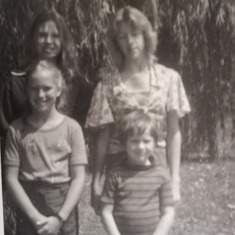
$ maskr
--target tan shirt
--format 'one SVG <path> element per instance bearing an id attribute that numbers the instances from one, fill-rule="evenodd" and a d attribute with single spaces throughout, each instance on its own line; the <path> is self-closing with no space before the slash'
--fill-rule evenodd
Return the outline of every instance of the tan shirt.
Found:
<path id="1" fill-rule="evenodd" d="M 66 116 L 65 116 L 62 122 L 57 126 L 48 130 L 36 130 L 25 120 L 21 118 L 11 124 L 7 135 L 6 152 L 4 162 L 5 165 L 19 167 L 19 179 L 29 181 L 41 181 L 53 184 L 56 183 L 69 182 L 71 178 L 70 173 L 70 166 L 73 165 L 87 164 L 87 158 L 83 134 L 80 125 L 74 120 Z"/>

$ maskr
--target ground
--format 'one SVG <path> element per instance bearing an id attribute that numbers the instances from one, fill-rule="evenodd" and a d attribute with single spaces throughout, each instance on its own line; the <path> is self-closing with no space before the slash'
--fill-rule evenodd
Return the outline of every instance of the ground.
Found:
<path id="1" fill-rule="evenodd" d="M 177 212 L 174 225 L 169 235 L 235 235 L 235 160 L 218 160 L 217 162 L 211 163 L 205 162 L 201 163 L 195 162 L 191 162 L 183 163 L 181 169 L 181 183 L 182 201 L 177 206 Z M 98 216 L 96 216 L 90 206 L 90 184 L 91 176 L 88 174 L 84 192 L 80 204 L 80 225 L 81 235 L 106 235 L 102 225 Z"/>

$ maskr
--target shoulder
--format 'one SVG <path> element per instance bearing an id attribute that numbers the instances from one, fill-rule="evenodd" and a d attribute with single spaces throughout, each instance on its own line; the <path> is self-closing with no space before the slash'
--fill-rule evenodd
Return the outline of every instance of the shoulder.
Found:
<path id="1" fill-rule="evenodd" d="M 99 79 L 102 83 L 103 87 L 104 86 L 110 87 L 110 85 L 113 86 L 119 81 L 120 74 L 118 68 L 115 67 L 111 65 L 107 65 L 107 66 L 100 68 L 98 73 L 99 75 Z"/>
<path id="2" fill-rule="evenodd" d="M 118 178 L 123 177 L 126 173 L 126 169 L 122 166 L 117 166 L 113 168 L 111 172 L 110 170 L 108 173 L 108 176 L 112 178 Z"/>
<path id="3" fill-rule="evenodd" d="M 64 120 L 63 122 L 65 126 L 72 130 L 78 129 L 80 130 L 82 129 L 79 123 L 74 119 L 66 115 L 64 115 Z"/>
<path id="4" fill-rule="evenodd" d="M 170 173 L 168 169 L 160 166 L 158 165 L 154 165 L 152 169 L 152 170 L 156 176 L 161 177 L 164 181 L 168 180 L 166 181 L 170 180 Z"/>
<path id="5" fill-rule="evenodd" d="M 26 76 L 26 72 L 23 70 L 12 70 L 11 73 L 11 75 L 17 78 L 20 78 Z"/>
<path id="6" fill-rule="evenodd" d="M 10 125 L 10 127 L 15 128 L 15 129 L 20 128 L 20 127 L 25 125 L 24 122 L 23 117 L 21 117 L 13 121 Z"/>
<path id="7" fill-rule="evenodd" d="M 18 132 L 18 134 L 22 133 L 25 128 L 25 124 L 26 125 L 24 120 L 23 117 L 21 117 L 15 120 L 9 125 L 8 130 L 9 132 L 17 134 Z"/>
<path id="8" fill-rule="evenodd" d="M 26 72 L 22 70 L 23 71 L 13 70 L 10 72 L 10 77 L 9 81 L 16 82 L 18 82 L 25 81 L 26 73 Z"/>
<path id="9" fill-rule="evenodd" d="M 6 89 L 13 89 L 17 91 L 19 88 L 24 87 L 25 80 L 26 76 L 26 72 L 22 71 L 11 71 L 6 77 L 4 80 L 3 84 L 3 88 Z"/>
<path id="10" fill-rule="evenodd" d="M 152 67 L 151 74 L 151 79 L 152 77 L 151 82 L 152 85 L 165 91 L 165 92 L 169 92 L 170 90 L 175 89 L 177 92 L 177 87 L 181 88 L 182 84 L 182 80 L 180 74 L 175 70 L 171 68 L 169 68 L 163 65 L 155 63 Z"/>
<path id="11" fill-rule="evenodd" d="M 154 62 L 152 67 L 154 72 L 154 74 L 157 76 L 154 76 L 156 80 L 157 79 L 160 78 L 162 80 L 169 81 L 176 80 L 180 79 L 180 74 L 175 70 L 171 68 L 169 68 L 161 64 L 155 63 Z"/>

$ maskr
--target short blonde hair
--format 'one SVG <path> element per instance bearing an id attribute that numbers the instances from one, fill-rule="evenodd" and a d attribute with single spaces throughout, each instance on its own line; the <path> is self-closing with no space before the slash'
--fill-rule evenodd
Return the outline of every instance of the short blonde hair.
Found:
<path id="1" fill-rule="evenodd" d="M 143 34 L 145 42 L 145 50 L 146 54 L 150 60 L 152 58 L 157 46 L 157 34 L 153 29 L 152 25 L 148 19 L 142 12 L 135 8 L 130 6 L 126 6 L 126 7 L 119 9 L 115 15 L 113 22 L 110 27 L 107 36 L 108 44 L 110 51 L 113 55 L 114 57 L 117 52 L 123 59 L 124 56 L 121 51 L 117 43 L 116 37 L 119 31 L 119 26 L 121 22 L 129 23 L 135 29 L 136 29 L 140 30 Z"/>
<path id="2" fill-rule="evenodd" d="M 34 63 L 30 66 L 28 68 L 26 72 L 26 80 L 27 84 L 28 82 L 32 77 L 34 73 L 38 72 L 42 72 L 47 71 L 53 74 L 53 78 L 57 83 L 60 88 L 62 88 L 63 78 L 61 71 L 55 64 L 49 61 L 45 60 L 40 60 Z"/>

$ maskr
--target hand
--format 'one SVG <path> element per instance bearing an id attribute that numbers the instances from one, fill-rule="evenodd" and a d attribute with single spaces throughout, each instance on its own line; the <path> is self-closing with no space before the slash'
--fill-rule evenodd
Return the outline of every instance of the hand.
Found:
<path id="1" fill-rule="evenodd" d="M 91 206 L 92 206 L 94 210 L 97 215 L 100 215 L 101 197 L 101 190 L 99 185 L 94 185 L 96 184 L 92 185 L 91 196 Z"/>
<path id="2" fill-rule="evenodd" d="M 172 181 L 172 183 L 173 197 L 175 202 L 179 202 L 181 200 L 180 187 L 180 181 Z"/>
<path id="3" fill-rule="evenodd" d="M 58 218 L 54 216 L 49 216 L 51 217 L 47 217 L 47 219 L 42 221 L 39 221 L 37 222 L 38 230 L 37 229 L 38 234 L 43 235 L 55 235 L 59 233 L 60 231 L 61 226 L 62 228 L 62 223 Z"/>
<path id="4" fill-rule="evenodd" d="M 33 221 L 32 221 L 37 230 L 38 230 L 43 227 L 46 222 L 47 224 L 48 217 L 47 217 L 43 215 L 39 215 L 41 216 L 37 217 L 37 220 Z"/>

